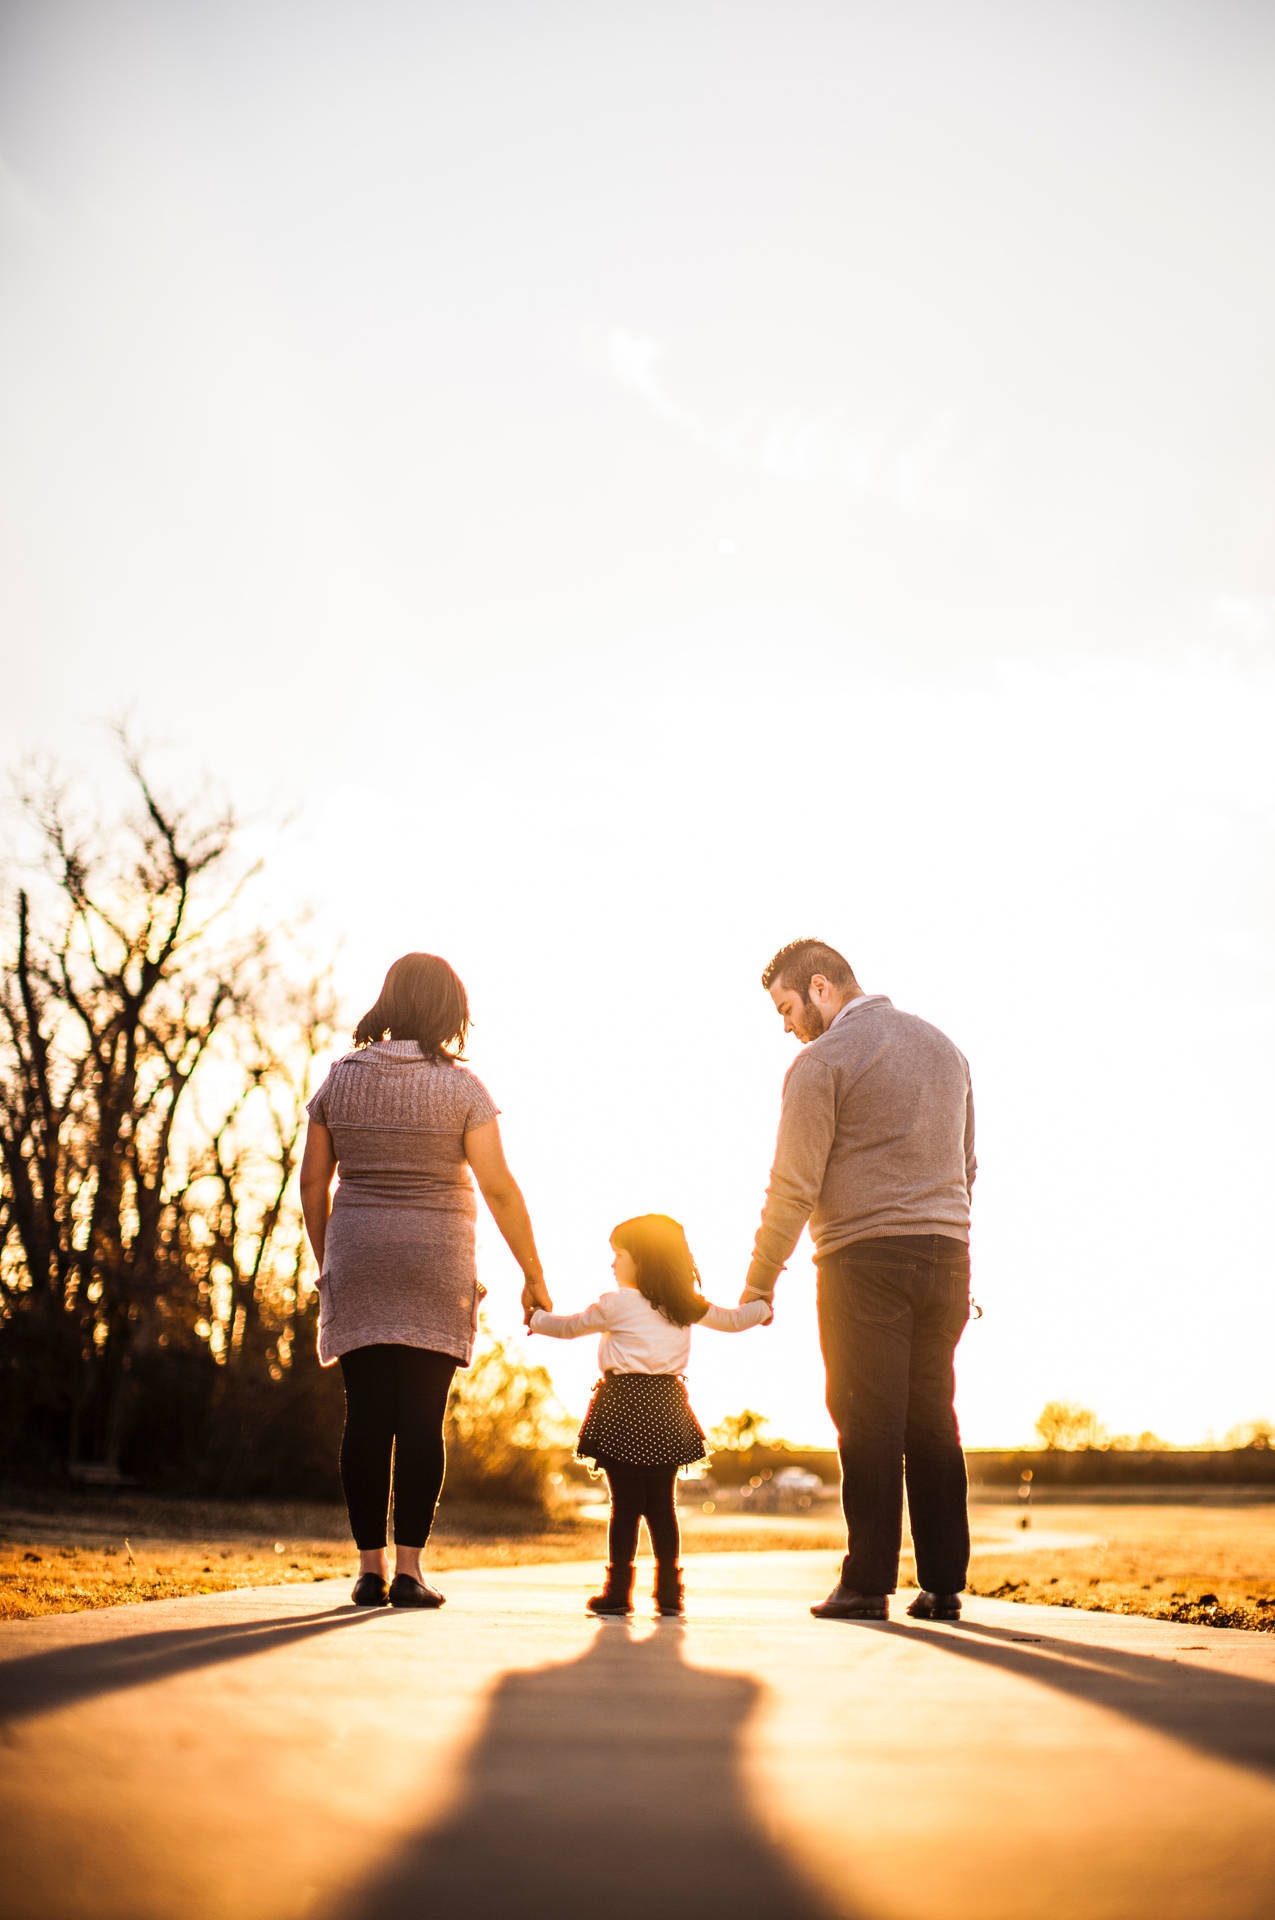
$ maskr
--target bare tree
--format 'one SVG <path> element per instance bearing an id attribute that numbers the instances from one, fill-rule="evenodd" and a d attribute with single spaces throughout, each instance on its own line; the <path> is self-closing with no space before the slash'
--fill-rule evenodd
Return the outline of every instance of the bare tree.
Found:
<path id="1" fill-rule="evenodd" d="M 330 975 L 322 972 L 299 985 L 277 980 L 260 1002 L 230 1024 L 226 1034 L 233 1052 L 232 1072 L 226 1077 L 231 1093 L 192 1163 L 182 1202 L 188 1221 L 189 1262 L 199 1273 L 203 1310 L 214 1351 L 232 1370 L 264 1360 L 269 1370 L 287 1364 L 294 1343 L 306 1260 L 304 1234 L 292 1189 L 303 1143 L 307 1096 L 316 1060 L 330 1049 L 335 1033 L 335 1003 Z"/>
<path id="2" fill-rule="evenodd" d="M 139 1350 L 190 1329 L 199 1288 L 193 1186 L 203 1173 L 191 1110 L 191 1087 L 234 1027 L 253 1035 L 256 1050 L 239 1082 L 279 1123 L 276 1197 L 267 1204 L 258 1269 L 240 1280 L 235 1312 L 248 1327 L 264 1263 L 280 1227 L 299 1123 L 269 1097 L 292 1069 L 270 1056 L 259 1023 L 270 975 L 268 934 L 247 921 L 241 903 L 246 880 L 234 819 L 224 810 L 175 805 L 160 796 L 135 754 L 125 754 L 135 804 L 126 822 L 104 833 L 77 821 L 65 790 L 46 780 L 23 804 L 38 847 L 34 872 L 12 904 L 12 964 L 0 993 L 0 1311 L 8 1340 L 36 1361 L 45 1402 L 66 1404 L 67 1455 L 118 1463 L 130 1369 Z"/>

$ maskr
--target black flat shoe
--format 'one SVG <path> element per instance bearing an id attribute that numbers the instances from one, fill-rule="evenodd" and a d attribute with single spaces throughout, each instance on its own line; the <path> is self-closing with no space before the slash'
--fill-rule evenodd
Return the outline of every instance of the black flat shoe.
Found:
<path id="1" fill-rule="evenodd" d="M 888 1616 L 888 1597 L 884 1595 L 867 1595 L 845 1587 L 839 1583 L 824 1601 L 811 1606 L 810 1611 L 815 1618 L 846 1620 L 886 1620 Z"/>
<path id="2" fill-rule="evenodd" d="M 436 1609 L 445 1604 L 445 1598 L 440 1592 L 405 1574 L 396 1574 L 389 1588 L 388 1600 L 391 1607 L 426 1609 Z"/>
<path id="3" fill-rule="evenodd" d="M 366 1572 L 359 1576 L 352 1590 L 352 1603 L 358 1607 L 381 1607 L 388 1603 L 389 1596 L 387 1586 L 383 1577 L 373 1572 Z"/>
<path id="4" fill-rule="evenodd" d="M 961 1616 L 961 1596 L 957 1594 L 941 1594 L 922 1589 L 908 1606 L 907 1611 L 910 1616 L 925 1620 L 958 1620 Z"/>

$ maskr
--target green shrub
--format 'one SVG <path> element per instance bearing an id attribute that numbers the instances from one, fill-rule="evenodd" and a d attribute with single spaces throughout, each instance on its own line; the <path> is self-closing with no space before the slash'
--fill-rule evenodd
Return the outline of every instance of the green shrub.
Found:
<path id="1" fill-rule="evenodd" d="M 509 1342 L 490 1337 L 479 1347 L 471 1367 L 457 1372 L 445 1422 L 448 1461 L 446 1495 L 465 1500 L 499 1502 L 545 1509 L 551 1500 L 551 1477 L 570 1438 L 570 1427 L 545 1368 L 527 1363 Z"/>

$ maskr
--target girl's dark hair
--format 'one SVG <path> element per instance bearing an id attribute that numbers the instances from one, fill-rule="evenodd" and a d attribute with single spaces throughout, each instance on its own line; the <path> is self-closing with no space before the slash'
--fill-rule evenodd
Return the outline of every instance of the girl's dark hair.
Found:
<path id="1" fill-rule="evenodd" d="M 672 1324 L 685 1327 L 701 1320 L 710 1306 L 700 1290 L 700 1277 L 682 1226 L 668 1215 L 650 1214 L 629 1219 L 616 1227 L 610 1237 L 613 1248 L 628 1252 L 635 1263 L 638 1290 Z"/>
<path id="2" fill-rule="evenodd" d="M 416 1040 L 424 1056 L 448 1064 L 462 1057 L 470 1019 L 465 987 L 448 963 L 439 956 L 413 952 L 400 958 L 390 967 L 376 1002 L 357 1024 L 352 1037 L 360 1048 L 385 1038 Z"/>

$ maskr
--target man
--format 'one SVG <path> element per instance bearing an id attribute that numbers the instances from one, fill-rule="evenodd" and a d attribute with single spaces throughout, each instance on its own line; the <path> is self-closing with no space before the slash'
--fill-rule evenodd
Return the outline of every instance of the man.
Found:
<path id="1" fill-rule="evenodd" d="M 973 1107 L 968 1062 L 941 1031 L 861 988 L 844 956 L 821 941 L 799 939 L 778 951 L 761 977 L 786 1027 L 804 1046 L 785 1079 L 776 1154 L 743 1298 L 772 1297 L 775 1281 L 809 1222 L 818 1274 L 818 1315 L 829 1408 L 838 1436 L 848 1548 L 837 1588 L 811 1612 L 823 1619 L 884 1619 L 897 1581 L 905 1474 L 920 1593 L 908 1612 L 923 1618 L 958 1618 L 969 1556 L 965 1466 L 954 1407 L 954 1350 L 969 1317 L 969 1195 L 975 1172 Z"/>

